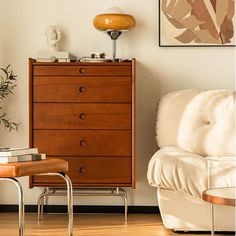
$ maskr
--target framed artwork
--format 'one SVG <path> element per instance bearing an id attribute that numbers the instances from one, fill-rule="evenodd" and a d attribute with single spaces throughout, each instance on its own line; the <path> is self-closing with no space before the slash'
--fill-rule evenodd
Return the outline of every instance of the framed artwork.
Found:
<path id="1" fill-rule="evenodd" d="M 159 46 L 163 47 L 172 46 L 235 46 L 235 0 L 159 0 Z"/>

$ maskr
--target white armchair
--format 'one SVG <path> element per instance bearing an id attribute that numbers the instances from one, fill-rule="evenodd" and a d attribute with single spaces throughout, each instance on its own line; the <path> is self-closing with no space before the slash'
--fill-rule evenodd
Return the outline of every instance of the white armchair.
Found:
<path id="1" fill-rule="evenodd" d="M 208 90 L 204 91 L 196 90 L 183 90 L 175 92 L 169 93 L 161 99 L 158 108 L 156 132 L 157 132 L 157 142 L 160 150 L 156 152 L 150 161 L 147 176 L 150 185 L 158 188 L 158 202 L 161 214 L 165 227 L 173 230 L 196 231 L 209 231 L 211 226 L 210 205 L 202 200 L 202 192 L 208 188 L 232 186 L 236 186 L 236 143 L 235 116 L 236 112 L 235 99 L 235 92 L 227 90 Z M 215 231 L 235 231 L 235 208 L 228 206 L 217 205 L 215 208 Z"/>

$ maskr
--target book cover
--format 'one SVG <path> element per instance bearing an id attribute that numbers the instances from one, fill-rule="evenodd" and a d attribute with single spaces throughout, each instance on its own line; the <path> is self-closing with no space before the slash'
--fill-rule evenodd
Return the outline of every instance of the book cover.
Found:
<path id="1" fill-rule="evenodd" d="M 69 58 L 69 52 L 67 51 L 57 51 L 53 52 L 47 51 L 40 51 L 38 52 L 37 53 L 37 58 L 46 58 L 44 59 L 48 58 L 48 59 L 52 57 L 61 58 Z"/>
<path id="2" fill-rule="evenodd" d="M 46 158 L 46 154 L 29 154 L 27 155 L 23 155 L 8 157 L 0 157 L 0 163 L 2 164 L 18 162 L 35 161 L 45 160 Z"/>
<path id="3" fill-rule="evenodd" d="M 36 148 L 0 148 L 0 157 L 10 157 L 19 155 L 36 154 L 38 153 L 38 149 Z"/>
<path id="4" fill-rule="evenodd" d="M 36 61 L 39 62 L 54 62 L 54 60 L 49 58 L 37 58 Z"/>
<path id="5" fill-rule="evenodd" d="M 68 58 L 56 58 L 56 61 L 55 60 L 55 58 L 37 58 L 36 60 L 37 62 L 70 62 L 70 59 Z"/>

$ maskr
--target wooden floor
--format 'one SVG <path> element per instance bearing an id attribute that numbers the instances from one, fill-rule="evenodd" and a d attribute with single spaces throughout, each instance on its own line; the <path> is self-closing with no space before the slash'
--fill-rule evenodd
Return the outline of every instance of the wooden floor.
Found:
<path id="1" fill-rule="evenodd" d="M 147 214 L 130 214 L 128 223 L 124 225 L 123 214 L 74 214 L 74 236 L 144 236 L 169 236 L 174 235 L 179 236 L 183 235 L 187 236 L 208 235 L 210 234 L 190 234 L 192 233 L 184 234 L 177 234 L 164 228 L 159 215 Z M 67 216 L 64 214 L 48 214 L 43 217 L 43 221 L 38 224 L 36 214 L 28 213 L 26 215 L 26 226 L 25 232 L 26 236 L 67 236 Z M 18 236 L 17 225 L 17 213 L 0 213 L 0 236 Z M 217 234 L 218 236 L 223 234 Z"/>

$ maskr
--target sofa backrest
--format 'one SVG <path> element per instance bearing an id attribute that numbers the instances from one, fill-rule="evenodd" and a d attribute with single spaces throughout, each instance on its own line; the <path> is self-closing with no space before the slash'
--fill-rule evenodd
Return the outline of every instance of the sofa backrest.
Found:
<path id="1" fill-rule="evenodd" d="M 157 137 L 157 142 L 159 147 L 172 146 L 179 147 L 185 150 L 205 156 L 236 156 L 236 140 L 235 117 L 236 113 L 235 96 L 235 92 L 228 90 L 180 90 L 166 95 L 161 99 L 158 106 L 156 131 Z"/>

